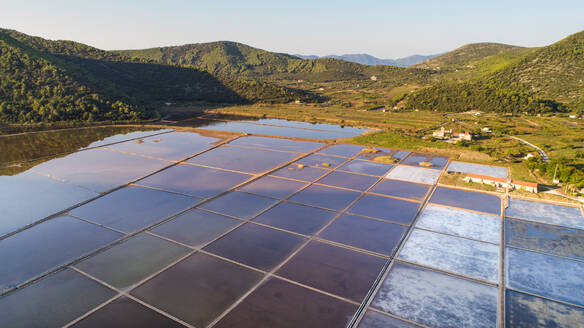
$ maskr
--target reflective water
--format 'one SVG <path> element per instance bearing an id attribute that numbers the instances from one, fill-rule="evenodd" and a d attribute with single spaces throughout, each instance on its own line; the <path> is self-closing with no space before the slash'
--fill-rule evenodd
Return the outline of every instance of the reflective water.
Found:
<path id="1" fill-rule="evenodd" d="M 214 242 L 204 248 L 204 250 L 239 262 L 262 270 L 268 271 L 274 268 L 303 243 L 307 239 L 284 232 L 251 224 L 245 224 Z"/>
<path id="2" fill-rule="evenodd" d="M 277 202 L 277 200 L 247 193 L 234 191 L 227 194 L 223 195 L 204 204 L 199 208 L 201 208 L 228 215 L 243 219 L 250 219 L 254 217 Z"/>
<path id="3" fill-rule="evenodd" d="M 65 157 L 51 160 L 35 166 L 32 170 L 64 181 L 76 185 L 81 186 L 94 191 L 100 192 L 104 192 L 123 185 L 169 165 L 167 161 L 147 158 L 99 148 L 74 153 Z"/>
<path id="4" fill-rule="evenodd" d="M 356 301 L 361 302 L 370 288 L 385 263 L 385 259 L 318 242 L 311 242 L 280 269 L 275 274 L 330 293 Z"/>
<path id="5" fill-rule="evenodd" d="M 288 196 L 297 191 L 306 185 L 306 183 L 267 176 L 259 179 L 238 189 L 240 190 L 276 198 L 284 198 Z"/>
<path id="6" fill-rule="evenodd" d="M 153 233 L 178 242 L 195 247 L 200 246 L 212 240 L 241 223 L 242 222 L 225 216 L 196 209 L 194 209 L 178 216 L 162 224 L 151 229 Z"/>
<path id="7" fill-rule="evenodd" d="M 61 327 L 69 322 L 116 295 L 114 291 L 70 269 L 66 269 L 45 278 L 25 288 L 18 290 L 7 296 L 0 298 L 0 326 L 15 328 L 30 328 Z"/>
<path id="8" fill-rule="evenodd" d="M 292 201 L 333 210 L 342 210 L 359 197 L 360 193 L 358 192 L 335 188 L 318 185 L 312 185 L 291 197 L 290 200 Z"/>
<path id="9" fill-rule="evenodd" d="M 507 168 L 504 167 L 485 165 L 453 161 L 448 165 L 447 171 L 452 172 L 470 173 L 500 178 L 505 179 L 507 178 Z"/>
<path id="10" fill-rule="evenodd" d="M 441 169 L 445 166 L 448 161 L 448 157 L 440 156 L 431 154 L 417 153 L 411 153 L 408 157 L 401 161 L 401 164 L 411 165 L 414 166 L 418 166 L 429 167 L 437 169 Z M 430 166 L 423 165 L 422 163 L 430 163 Z"/>
<path id="11" fill-rule="evenodd" d="M 358 326 L 360 328 L 414 328 L 419 326 L 417 326 L 409 323 L 398 319 L 369 310 L 368 310 Z"/>
<path id="12" fill-rule="evenodd" d="M 438 187 L 429 201 L 433 203 L 477 211 L 499 215 L 501 214 L 501 199 L 496 195 L 470 191 L 443 187 Z"/>
<path id="13" fill-rule="evenodd" d="M 295 164 L 292 164 L 276 171 L 270 174 L 275 176 L 288 178 L 311 182 L 328 172 L 328 170 L 326 169 L 307 166 L 302 167 Z"/>
<path id="14" fill-rule="evenodd" d="M 407 198 L 422 201 L 425 197 L 430 189 L 430 187 L 426 185 L 419 184 L 389 179 L 384 179 L 381 181 L 370 190 L 370 192 L 375 193 L 398 197 Z"/>
<path id="15" fill-rule="evenodd" d="M 299 327 L 308 328 L 337 327 L 345 327 L 351 319 L 358 306 L 337 299 L 284 281 L 276 278 L 271 278 L 254 291 L 214 326 L 220 328 L 246 328 L 269 327 L 295 328 Z"/>
<path id="16" fill-rule="evenodd" d="M 175 161 L 189 156 L 208 148 L 223 139 L 192 132 L 172 132 L 145 138 L 139 139 L 135 141 L 125 142 L 109 146 L 106 148 L 127 152 L 155 157 Z"/>
<path id="17" fill-rule="evenodd" d="M 185 194 L 203 198 L 211 197 L 228 190 L 235 186 L 240 184 L 249 179 L 252 175 L 216 169 L 193 165 L 185 165 L 181 164 L 164 170 L 141 180 L 137 181 L 136 184 Z"/>
<path id="18" fill-rule="evenodd" d="M 148 226 L 196 205 L 201 200 L 199 199 L 147 188 L 130 186 L 130 187 L 123 188 L 77 208 L 71 211 L 71 214 L 90 221 L 101 224 L 114 229 L 126 232 L 131 232 Z"/>
<path id="19" fill-rule="evenodd" d="M 366 195 L 348 210 L 351 213 L 390 221 L 405 224 L 410 224 L 416 215 L 420 206 L 419 203 L 381 196 L 371 195 Z"/>
<path id="20" fill-rule="evenodd" d="M 508 247 L 506 250 L 506 277 L 507 287 L 523 291 L 542 296 L 572 303 L 577 305 L 584 306 L 584 277 L 581 272 L 584 272 L 584 262 L 575 261 L 562 258 Z"/>
<path id="21" fill-rule="evenodd" d="M 38 276 L 58 266 L 65 264 L 102 247 L 122 237 L 119 233 L 67 216 L 62 216 L 47 221 L 0 241 L 0 291 L 14 287 Z"/>
<path id="22" fill-rule="evenodd" d="M 72 326 L 76 328 L 83 328 L 120 327 L 136 327 L 153 328 L 160 327 L 177 328 L 185 326 L 162 315 L 135 301 L 127 297 L 123 296 L 110 303 Z"/>
<path id="23" fill-rule="evenodd" d="M 261 148 L 282 151 L 289 151 L 303 153 L 311 152 L 324 145 L 324 143 L 310 142 L 305 141 L 301 142 L 287 139 L 250 136 L 246 136 L 248 137 L 235 139 L 228 144 L 237 146 Z"/>
<path id="24" fill-rule="evenodd" d="M 584 231 L 582 230 L 562 227 L 507 218 L 506 221 L 506 234 L 507 246 L 512 246 L 560 256 L 570 257 L 576 259 L 584 260 Z"/>
<path id="25" fill-rule="evenodd" d="M 386 177 L 392 179 L 400 180 L 410 182 L 418 183 L 427 184 L 431 185 L 436 183 L 440 177 L 441 171 L 423 168 L 406 166 L 402 165 L 398 165 L 389 172 Z"/>
<path id="26" fill-rule="evenodd" d="M 347 160 L 346 158 L 335 157 L 326 155 L 313 154 L 299 160 L 296 163 L 308 166 L 318 167 L 326 169 L 330 169 L 334 168 L 338 166 Z"/>
<path id="27" fill-rule="evenodd" d="M 131 292 L 132 295 L 169 313 L 195 326 L 201 327 L 205 326 L 226 309 L 239 297 L 259 281 L 262 275 L 259 273 L 211 256 L 200 253 L 196 253 L 156 276 Z"/>
<path id="28" fill-rule="evenodd" d="M 348 215 L 343 215 L 335 221 L 322 232 L 319 235 L 321 238 L 343 244 L 382 254 L 389 255 L 393 253 L 406 230 L 406 227 L 400 225 Z"/>
<path id="29" fill-rule="evenodd" d="M 338 213 L 326 210 L 293 203 L 283 202 L 270 209 L 263 213 L 252 221 L 260 223 L 302 234 L 310 235 L 315 233 L 332 219 Z"/>
<path id="30" fill-rule="evenodd" d="M 69 184 L 32 172 L 29 171 L 12 176 L 0 176 L 0 206 L 2 213 L 0 221 L 0 236 L 17 230 L 51 215 L 66 209 L 79 203 L 90 199 L 99 195 L 98 193 L 73 185 Z"/>
<path id="31" fill-rule="evenodd" d="M 362 191 L 365 191 L 379 180 L 379 178 L 375 177 L 368 176 L 335 171 L 318 180 L 317 183 L 327 185 Z"/>
<path id="32" fill-rule="evenodd" d="M 341 144 L 336 144 L 319 151 L 319 153 L 338 156 L 347 157 L 352 157 L 360 153 L 365 147 L 357 145 Z"/>
<path id="33" fill-rule="evenodd" d="M 371 306 L 386 312 L 417 322 L 434 327 L 496 327 L 497 321 L 497 310 L 498 288 L 481 284 L 471 281 L 397 262 L 393 264 L 388 276 L 383 283 L 373 301 Z"/>
<path id="34" fill-rule="evenodd" d="M 386 174 L 388 170 L 392 168 L 393 166 L 389 164 L 386 164 L 374 162 L 359 160 L 353 160 L 337 169 L 339 170 L 356 173 L 369 174 L 369 175 L 382 176 Z"/>
<path id="35" fill-rule="evenodd" d="M 263 119 L 251 122 L 249 121 L 241 122 L 231 121 L 227 122 L 221 121 L 214 121 L 197 127 L 204 129 L 257 134 L 261 135 L 278 136 L 299 138 L 312 139 L 329 139 L 348 138 L 358 136 L 368 130 L 349 127 L 342 127 L 334 125 L 330 125 L 322 124 L 317 127 L 309 123 L 267 119 Z"/>
<path id="36" fill-rule="evenodd" d="M 458 236 L 496 243 L 499 243 L 501 239 L 501 218 L 497 216 L 456 209 L 433 205 L 427 205 L 421 214 L 416 224 L 417 227 L 450 234 Z"/>
<path id="37" fill-rule="evenodd" d="M 510 290 L 506 290 L 506 327 L 563 327 L 572 328 L 581 327 L 584 320 L 584 309 L 555 302 L 541 298 L 517 292 Z"/>
<path id="38" fill-rule="evenodd" d="M 505 215 L 510 217 L 530 220 L 569 227 L 584 229 L 584 215 L 581 209 L 574 207 L 563 206 L 552 204 L 529 201 L 519 199 L 509 198 L 509 205 L 505 211 Z"/>
<path id="39" fill-rule="evenodd" d="M 34 160 L 77 151 L 83 149 L 91 148 L 137 138 L 142 138 L 150 135 L 173 131 L 169 129 L 156 129 L 129 127 L 95 127 L 93 128 L 82 128 L 30 133 L 7 136 L 0 136 L 0 166 L 15 162 L 21 162 Z"/>
<path id="40" fill-rule="evenodd" d="M 399 254 L 400 259 L 422 265 L 438 269 L 492 282 L 494 283 L 498 282 L 499 268 L 499 246 L 482 242 L 470 240 L 418 229 L 414 229 L 407 240 L 404 247 Z"/>
<path id="41" fill-rule="evenodd" d="M 260 173 L 272 169 L 277 166 L 289 161 L 298 156 L 298 154 L 287 152 L 279 152 L 266 150 L 223 146 L 204 153 L 193 158 L 187 161 L 190 163 L 244 172 L 255 173 Z"/>
<path id="42" fill-rule="evenodd" d="M 122 289 L 126 288 L 144 279 L 157 271 L 162 269 L 181 257 L 189 253 L 190 249 L 166 241 L 147 234 L 140 234 L 93 256 L 75 265 L 79 269 L 115 287 Z"/>

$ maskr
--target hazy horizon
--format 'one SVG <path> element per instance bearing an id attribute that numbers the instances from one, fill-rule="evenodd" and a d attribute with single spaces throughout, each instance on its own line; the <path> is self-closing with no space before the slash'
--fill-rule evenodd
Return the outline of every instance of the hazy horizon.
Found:
<path id="1" fill-rule="evenodd" d="M 166 3 L 133 0 L 120 3 L 109 0 L 99 2 L 83 1 L 66 1 L 46 2 L 35 0 L 6 3 L 0 15 L 2 27 L 49 39 L 73 40 L 106 50 L 125 49 L 138 49 L 226 40 L 244 43 L 254 47 L 276 52 L 307 55 L 369 54 L 379 58 L 393 59 L 416 55 L 431 55 L 449 51 L 469 43 L 492 42 L 531 47 L 548 45 L 584 29 L 584 22 L 580 17 L 584 9 L 584 2 L 573 1 L 535 2 L 522 0 L 509 3 L 499 0 L 486 3 L 475 3 L 459 0 L 442 3 L 427 1 L 392 3 L 388 1 L 371 1 L 364 3 L 341 1 L 313 3 L 303 0 L 292 3 L 275 3 L 271 1 L 236 1 L 208 2 L 170 1 Z"/>

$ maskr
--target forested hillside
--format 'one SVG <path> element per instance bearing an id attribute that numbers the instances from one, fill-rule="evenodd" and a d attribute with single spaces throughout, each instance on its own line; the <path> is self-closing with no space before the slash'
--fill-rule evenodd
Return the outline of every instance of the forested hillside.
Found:
<path id="1" fill-rule="evenodd" d="M 253 81 L 246 81 L 231 77 L 219 77 L 197 69 L 162 64 L 150 59 L 134 59 L 71 41 L 51 41 L 9 30 L 0 30 L 0 120 L 4 122 L 29 122 L 71 120 L 129 120 L 155 116 L 154 109 L 164 102 L 177 102 L 200 101 L 223 103 L 286 102 L 295 100 L 316 101 L 317 97 L 306 92 Z"/>
<path id="2" fill-rule="evenodd" d="M 425 81 L 432 72 L 419 69 L 409 69 L 385 65 L 369 66 L 332 58 L 322 58 L 306 60 L 291 55 L 266 51 L 235 42 L 221 41 L 217 42 L 184 45 L 180 46 L 154 48 L 138 50 L 120 50 L 113 53 L 144 60 L 154 60 L 169 64 L 194 67 L 219 75 L 246 77 L 252 79 L 300 79 L 312 81 L 331 81 L 368 79 L 372 76 L 385 79 L 391 79 L 396 81 L 417 82 Z"/>
<path id="3" fill-rule="evenodd" d="M 540 113 L 561 110 L 571 110 L 582 111 L 584 107 L 584 32 L 580 32 L 549 46 L 533 49 L 522 54 L 522 50 L 507 48 L 493 55 L 487 56 L 475 62 L 482 63 L 481 69 L 475 69 L 472 73 L 465 76 L 457 72 L 442 73 L 438 76 L 440 82 L 407 96 L 407 108 L 432 109 L 447 111 L 463 111 L 473 109 L 485 111 Z M 449 65 L 456 67 L 469 62 L 465 59 L 460 62 L 449 61 Z M 439 56 L 431 61 L 440 60 Z M 508 60 L 502 60 L 505 55 Z"/>

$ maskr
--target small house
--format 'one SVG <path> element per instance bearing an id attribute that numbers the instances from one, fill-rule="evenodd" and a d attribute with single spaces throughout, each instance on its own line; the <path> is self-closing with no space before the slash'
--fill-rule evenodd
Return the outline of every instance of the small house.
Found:
<path id="1" fill-rule="evenodd" d="M 464 181 L 469 182 L 492 185 L 496 187 L 511 190 L 517 190 L 522 189 L 530 192 L 537 193 L 538 191 L 538 184 L 529 182 L 507 179 L 487 176 L 469 173 L 464 179 Z"/>

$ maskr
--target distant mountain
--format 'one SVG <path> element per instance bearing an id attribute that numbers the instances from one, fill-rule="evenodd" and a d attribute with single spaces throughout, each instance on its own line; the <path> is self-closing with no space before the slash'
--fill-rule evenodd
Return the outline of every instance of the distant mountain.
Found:
<path id="1" fill-rule="evenodd" d="M 294 56 L 304 59 L 333 58 L 347 61 L 364 65 L 386 65 L 402 67 L 406 67 L 417 64 L 424 61 L 441 55 L 442 54 L 428 55 L 414 55 L 402 58 L 394 59 L 381 59 L 368 54 L 356 54 L 334 55 L 329 55 L 320 57 L 315 55 L 303 55 L 295 54 Z"/>
<path id="2" fill-rule="evenodd" d="M 184 67 L 165 65 L 153 60 L 133 58 L 70 41 L 53 41 L 31 36 L 12 30 L 0 29 L 0 118 L 0 122 L 29 122 L 85 120 L 131 120 L 152 117 L 154 108 L 165 102 L 182 102 L 203 101 L 221 103 L 286 102 L 298 99 L 308 102 L 317 98 L 306 92 L 254 81 L 246 81 L 228 77 L 217 77 L 205 71 Z"/>
<path id="3" fill-rule="evenodd" d="M 306 60 L 292 55 L 267 51 L 236 42 L 226 41 L 191 44 L 178 46 L 164 47 L 136 50 L 118 50 L 113 53 L 135 58 L 160 61 L 164 63 L 198 68 L 219 75 L 233 76 L 267 80 L 276 79 L 322 81 L 368 79 L 373 76 L 385 79 L 391 79 L 401 83 L 407 80 L 417 80 L 424 79 L 426 75 L 432 73 L 422 70 L 401 68 L 392 66 L 369 66 L 333 58 L 319 58 Z"/>

